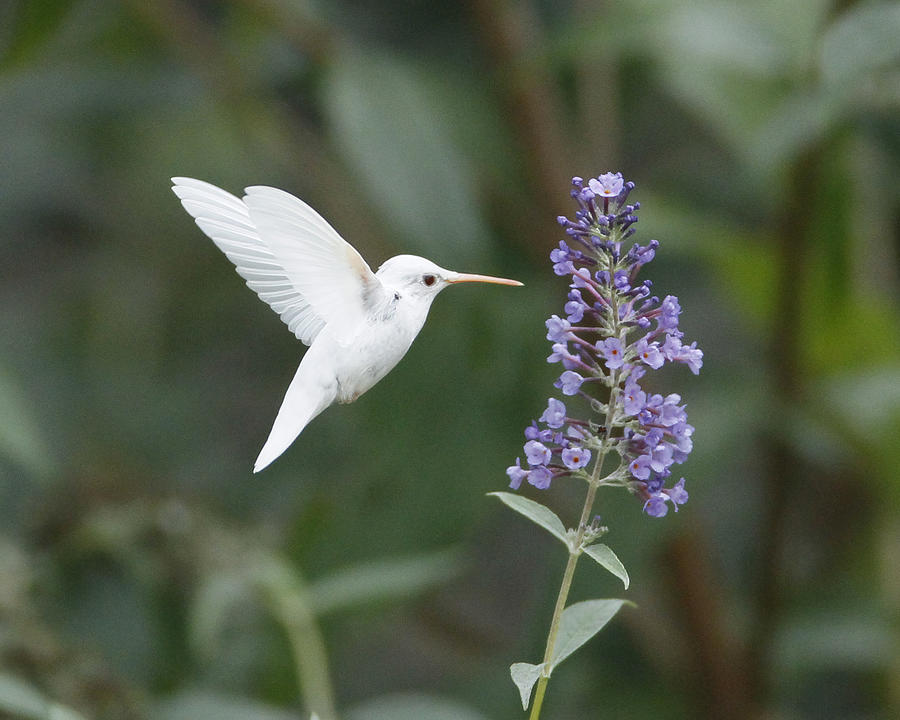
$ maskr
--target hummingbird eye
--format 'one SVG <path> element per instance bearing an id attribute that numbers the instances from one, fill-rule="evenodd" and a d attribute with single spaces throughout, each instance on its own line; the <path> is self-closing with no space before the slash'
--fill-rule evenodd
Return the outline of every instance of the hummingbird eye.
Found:
<path id="1" fill-rule="evenodd" d="M 436 276 L 429 274 L 425 274 L 422 279 L 425 285 L 431 287 L 436 281 Z"/>

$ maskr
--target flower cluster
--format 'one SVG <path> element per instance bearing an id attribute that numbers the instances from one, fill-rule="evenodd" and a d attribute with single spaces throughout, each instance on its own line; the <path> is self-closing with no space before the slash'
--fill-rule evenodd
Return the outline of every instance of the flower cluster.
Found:
<path id="1" fill-rule="evenodd" d="M 572 279 L 563 317 L 554 315 L 546 321 L 547 338 L 552 344 L 549 363 L 561 363 L 563 370 L 554 384 L 564 396 L 583 397 L 591 411 L 586 418 L 570 414 L 562 400 L 550 398 L 543 414 L 525 430 L 525 466 L 519 458 L 507 471 L 511 487 L 518 490 L 523 480 L 540 489 L 548 488 L 554 479 L 577 475 L 596 485 L 626 486 L 642 500 L 644 511 L 655 517 L 666 515 L 670 502 L 675 509 L 688 500 L 683 478 L 666 488 L 673 464 L 683 463 L 692 449 L 692 432 L 680 395 L 649 394 L 640 384 L 648 369 L 655 370 L 667 362 L 684 364 L 697 375 L 704 355 L 695 343 L 685 344 L 678 326 L 681 309 L 677 298 L 670 295 L 661 300 L 651 294 L 651 281 L 638 281 L 639 270 L 653 259 L 659 244 L 653 239 L 646 245 L 635 244 L 623 252 L 622 243 L 633 234 L 640 203 L 628 204 L 627 199 L 635 184 L 624 182 L 620 173 L 609 173 L 585 181 L 574 177 L 572 195 L 578 206 L 573 220 L 561 215 L 557 220 L 568 235 L 550 255 L 555 274 Z M 614 451 L 621 461 L 608 475 L 599 476 L 605 457 Z M 587 468 L 594 457 L 593 469 Z"/>

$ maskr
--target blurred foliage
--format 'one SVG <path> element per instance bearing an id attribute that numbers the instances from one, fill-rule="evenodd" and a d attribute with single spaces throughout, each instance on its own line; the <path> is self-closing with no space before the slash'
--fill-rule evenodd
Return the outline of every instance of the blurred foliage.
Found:
<path id="1" fill-rule="evenodd" d="M 546 401 L 555 372 L 545 362 L 544 319 L 562 306 L 564 291 L 545 258 L 561 236 L 553 218 L 567 210 L 568 177 L 618 170 L 637 183 L 641 237 L 663 242 L 649 273 L 658 291 L 680 296 L 684 331 L 707 352 L 702 375 L 673 374 L 665 390 L 684 394 L 697 432 L 686 474 L 692 502 L 662 522 L 646 518 L 629 498 L 601 498 L 609 542 L 629 570 L 636 608 L 615 621 L 556 677 L 545 706 L 547 717 L 884 718 L 900 716 L 900 310 L 900 3 L 884 2 L 662 0 L 450 3 L 257 0 L 13 0 L 0 6 L 0 624 L 0 715 L 25 718 L 244 718 L 331 717 L 435 720 L 521 717 L 508 663 L 538 657 L 564 557 L 552 538 L 483 496 L 506 485 L 504 470 L 520 449 L 521 429 Z M 375 266 L 399 251 L 423 254 L 446 266 L 520 278 L 525 289 L 458 288 L 439 298 L 420 337 L 400 366 L 356 404 L 326 411 L 270 470 L 253 477 L 249 470 L 303 349 L 246 289 L 168 191 L 172 175 L 199 176 L 231 190 L 261 183 L 285 188 L 316 206 Z M 577 576 L 572 600 L 623 592 L 606 572 Z M 561 486 L 551 493 L 568 523 L 578 499 Z"/>

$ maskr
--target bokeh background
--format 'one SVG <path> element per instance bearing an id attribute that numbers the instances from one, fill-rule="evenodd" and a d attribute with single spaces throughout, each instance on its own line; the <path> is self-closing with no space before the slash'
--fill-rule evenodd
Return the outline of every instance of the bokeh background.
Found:
<path id="1" fill-rule="evenodd" d="M 564 304 L 565 282 L 553 275 L 546 255 L 563 236 L 554 218 L 570 211 L 569 178 L 620 170 L 642 204 L 638 240 L 660 239 L 658 258 L 645 271 L 659 293 L 680 296 L 685 334 L 706 351 L 699 378 L 680 368 L 661 377 L 659 390 L 682 393 L 696 429 L 694 454 L 683 468 L 691 498 L 678 514 L 653 520 L 625 493 L 601 495 L 598 509 L 633 580 L 627 593 L 613 576 L 581 564 L 571 600 L 624 596 L 636 602 L 553 676 L 544 709 L 546 718 L 887 718 L 900 716 L 900 312 L 900 4 L 893 2 L 714 0 L 383 2 L 354 0 L 12 0 L 0 9 L 0 716 L 175 720 L 304 718 L 317 707 L 324 720 L 485 720 L 523 717 L 508 664 L 538 661 L 565 558 L 557 542 L 485 494 L 506 487 L 505 469 L 521 451 L 522 429 L 545 405 L 558 369 L 545 363 L 544 320 Z M 173 174 L 204 178 L 235 192 L 250 184 L 275 184 L 311 202 L 376 266 L 393 254 L 412 251 L 455 269 L 520 278 L 523 289 L 468 285 L 445 292 L 404 362 L 357 403 L 328 410 L 271 469 L 253 477 L 251 468 L 303 349 L 180 207 L 168 186 Z M 574 523 L 581 490 L 560 485 L 545 498 Z"/>

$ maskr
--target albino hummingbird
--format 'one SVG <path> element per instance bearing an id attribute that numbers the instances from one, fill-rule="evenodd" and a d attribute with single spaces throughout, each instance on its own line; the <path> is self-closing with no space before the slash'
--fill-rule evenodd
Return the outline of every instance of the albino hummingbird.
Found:
<path id="1" fill-rule="evenodd" d="M 257 473 L 278 458 L 292 443 L 310 421 L 334 402 L 351 403 L 373 386 L 400 361 L 423 326 L 433 299 L 448 285 L 463 282 L 481 282 L 520 286 L 518 281 L 446 270 L 422 257 L 404 254 L 388 259 L 374 274 L 361 256 L 312 207 L 285 191 L 263 186 L 247 187 L 242 199 L 206 182 L 175 176 L 173 190 L 197 224 L 229 258 L 251 289 L 277 313 L 299 340 L 309 346 L 283 399 L 270 434 L 253 466 Z"/>

